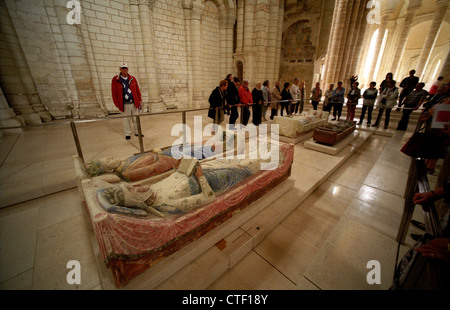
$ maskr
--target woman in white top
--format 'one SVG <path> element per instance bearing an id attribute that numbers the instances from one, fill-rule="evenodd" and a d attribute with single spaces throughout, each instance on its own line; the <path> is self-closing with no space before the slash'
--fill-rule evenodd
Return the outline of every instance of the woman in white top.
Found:
<path id="1" fill-rule="evenodd" d="M 390 113 L 392 109 L 397 103 L 398 95 L 399 95 L 398 88 L 395 86 L 397 81 L 393 80 L 388 82 L 388 87 L 381 92 L 380 96 L 380 100 L 378 104 L 379 111 L 376 122 L 371 126 L 378 127 L 382 117 L 385 110 L 386 112 L 385 121 L 384 125 L 384 129 L 388 128 L 390 117 Z"/>
<path id="2" fill-rule="evenodd" d="M 311 90 L 311 95 L 310 99 L 313 106 L 313 109 L 316 110 L 322 96 L 322 91 L 320 87 L 320 83 L 318 81 L 315 86 L 316 87 Z"/>
<path id="3" fill-rule="evenodd" d="M 330 112 L 333 105 L 332 99 L 333 95 L 334 84 L 330 84 L 329 89 L 326 90 L 324 96 L 323 111 L 327 111 Z"/>
<path id="4" fill-rule="evenodd" d="M 375 88 L 376 84 L 374 81 L 370 83 L 370 87 L 365 90 L 363 94 L 363 106 L 360 118 L 358 125 L 362 125 L 365 115 L 366 111 L 368 111 L 367 124 L 368 125 L 372 124 L 371 123 L 373 107 L 378 94 L 378 90 Z"/>

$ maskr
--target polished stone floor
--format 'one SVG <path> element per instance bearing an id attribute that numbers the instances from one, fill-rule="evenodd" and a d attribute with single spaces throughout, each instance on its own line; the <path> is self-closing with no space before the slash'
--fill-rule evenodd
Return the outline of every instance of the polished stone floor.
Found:
<path id="1" fill-rule="evenodd" d="M 413 124 L 406 133 L 389 129 L 392 136 L 372 134 L 367 142 L 335 170 L 249 253 L 206 288 L 211 289 L 304 289 L 385 290 L 391 285 L 397 247 L 396 236 L 403 209 L 403 197 L 410 160 L 399 151 L 412 132 Z M 22 134 L 4 135 L 1 139 L 0 164 L 0 289 L 103 289 L 91 242 L 92 230 L 84 212 L 75 182 L 72 157 L 77 151 L 70 125 L 65 120 L 40 127 L 26 128 Z M 139 140 L 134 136 L 129 140 L 124 140 L 122 120 L 111 117 L 105 121 L 88 121 L 75 124 L 85 161 L 103 157 L 123 158 L 140 151 Z M 303 147 L 303 142 L 295 145 L 295 155 L 291 178 L 295 179 L 295 186 L 280 201 L 293 201 L 305 185 L 326 174 L 342 154 L 330 156 Z M 180 137 L 180 132 L 172 129 L 181 122 L 181 113 L 142 117 L 143 145 L 145 150 L 171 145 L 174 140 Z M 81 267 L 81 284 L 69 285 L 65 279 L 69 271 L 66 264 L 71 260 L 79 260 Z M 371 260 L 378 260 L 381 266 L 381 284 L 367 284 L 366 277 L 368 272 L 367 263 Z M 194 112 L 186 114 L 187 124 L 193 129 Z M 408 237 L 401 253 L 413 244 L 412 238 Z M 421 220 L 421 214 L 417 208 L 413 218 Z M 163 283 L 163 289 L 178 288 Z M 412 225 L 409 232 L 419 233 Z M 430 183 L 435 182 L 435 176 L 430 176 Z M 210 121 L 203 117 L 204 125 Z"/>

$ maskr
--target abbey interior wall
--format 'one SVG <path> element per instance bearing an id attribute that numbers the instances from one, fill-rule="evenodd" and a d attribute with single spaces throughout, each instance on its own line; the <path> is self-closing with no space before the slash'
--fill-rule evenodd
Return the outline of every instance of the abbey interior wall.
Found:
<path id="1" fill-rule="evenodd" d="M 431 68 L 440 62 L 440 70 L 448 70 L 449 41 L 448 36 L 449 18 L 447 2 L 440 0 L 382 1 L 381 24 L 367 25 L 366 17 L 369 11 L 364 0 L 345 0 L 345 7 L 338 2 L 325 0 L 182 0 L 178 1 L 168 0 L 0 0 L 0 83 L 1 87 L 0 126 L 4 127 L 13 124 L 30 124 L 65 118 L 87 118 L 104 116 L 118 111 L 111 100 L 111 78 L 118 73 L 118 64 L 123 61 L 128 63 L 131 74 L 137 77 L 143 95 L 144 111 L 162 111 L 169 108 L 190 108 L 207 106 L 207 99 L 211 91 L 228 72 L 250 80 L 250 86 L 268 79 L 273 83 L 277 80 L 291 82 L 296 77 L 306 82 L 307 97 L 315 81 L 322 81 L 322 87 L 338 78 L 344 79 L 351 74 L 362 74 L 372 33 L 378 28 L 389 30 L 388 44 L 378 75 L 379 79 L 394 66 L 400 76 L 417 64 L 421 53 L 430 52 L 430 65 L 424 76 L 431 79 Z M 423 29 L 426 24 L 426 35 L 435 35 L 439 38 L 428 52 L 421 43 L 417 46 L 407 43 L 414 39 L 414 32 L 408 33 L 408 26 Z M 67 8 L 68 2 L 81 3 L 80 23 L 71 25 L 67 20 L 73 6 Z M 441 32 L 438 23 L 431 24 L 436 17 L 442 19 Z M 406 33 L 412 39 L 408 41 L 401 35 Z M 397 60 L 400 49 L 404 59 Z M 438 14 L 436 8 L 443 10 L 444 14 Z M 323 76 L 321 71 L 323 64 L 326 69 Z"/>

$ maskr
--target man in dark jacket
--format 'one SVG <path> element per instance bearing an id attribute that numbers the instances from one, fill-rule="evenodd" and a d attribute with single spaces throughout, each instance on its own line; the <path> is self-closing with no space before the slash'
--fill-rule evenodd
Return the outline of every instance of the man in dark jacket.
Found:
<path id="1" fill-rule="evenodd" d="M 239 97 L 238 89 L 240 82 L 239 78 L 238 77 L 234 77 L 232 82 L 228 84 L 228 86 L 226 100 L 231 109 L 229 123 L 230 125 L 234 126 L 237 119 L 238 119 L 239 115 L 238 111 Z"/>
<path id="2" fill-rule="evenodd" d="M 135 135 L 138 136 L 138 132 L 135 115 L 139 114 L 139 110 L 141 109 L 141 104 L 142 100 L 140 91 L 137 80 L 134 76 L 128 74 L 128 65 L 124 62 L 122 62 L 119 67 L 121 73 L 113 77 L 111 85 L 112 97 L 114 103 L 121 113 L 125 115 L 130 115 L 133 122 Z M 130 139 L 131 129 L 130 118 L 123 118 L 123 124 L 126 140 Z"/>
<path id="3" fill-rule="evenodd" d="M 396 129 L 397 130 L 406 131 L 408 126 L 410 115 L 414 110 L 417 110 L 424 101 L 428 95 L 427 91 L 422 88 L 426 85 L 423 83 L 418 83 L 413 91 L 408 94 L 404 101 L 403 115 Z"/>
<path id="4" fill-rule="evenodd" d="M 403 103 L 403 100 L 407 97 L 410 92 L 414 90 L 416 86 L 419 82 L 419 78 L 415 76 L 414 75 L 416 71 L 412 69 L 409 73 L 409 76 L 403 79 L 400 85 L 401 88 L 402 86 L 402 90 L 399 97 L 399 101 L 397 111 L 399 111 Z"/>
<path id="5" fill-rule="evenodd" d="M 226 91 L 228 86 L 228 82 L 226 80 L 222 80 L 219 85 L 219 86 L 214 89 L 211 94 L 209 98 L 210 108 L 208 112 L 208 117 L 214 120 L 214 124 L 220 124 L 224 119 L 224 113 L 223 108 L 226 102 Z"/>

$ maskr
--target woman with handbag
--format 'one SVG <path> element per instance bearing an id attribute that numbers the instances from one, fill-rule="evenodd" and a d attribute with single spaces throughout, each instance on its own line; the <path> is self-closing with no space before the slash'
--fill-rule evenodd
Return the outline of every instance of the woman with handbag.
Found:
<path id="1" fill-rule="evenodd" d="M 361 96 L 361 92 L 359 88 L 358 89 L 359 84 L 360 83 L 355 81 L 352 86 L 352 88 L 349 92 L 347 96 L 347 115 L 346 120 L 354 121 L 353 120 L 355 115 L 356 107 Z"/>
<path id="2" fill-rule="evenodd" d="M 393 80 L 388 82 L 388 87 L 381 92 L 380 96 L 380 100 L 378 104 L 379 112 L 375 124 L 371 125 L 374 127 L 378 127 L 385 110 L 386 112 L 384 125 L 384 129 L 388 129 L 390 119 L 390 115 L 392 108 L 397 104 L 398 92 L 398 88 L 395 86 L 397 81 Z"/>
<path id="3" fill-rule="evenodd" d="M 333 94 L 334 84 L 330 84 L 329 89 L 326 90 L 324 95 L 325 97 L 323 105 L 323 111 L 326 112 L 331 112 L 331 109 L 333 104 L 333 100 L 332 98 Z"/>
<path id="4" fill-rule="evenodd" d="M 312 106 L 313 104 L 313 109 L 316 110 L 317 110 L 318 105 L 322 96 L 322 91 L 320 87 L 320 83 L 318 81 L 315 86 L 316 87 L 311 90 L 311 96 L 310 98 Z"/>
<path id="5" fill-rule="evenodd" d="M 338 122 L 342 113 L 342 108 L 345 100 L 344 95 L 345 97 L 345 89 L 346 88 L 342 87 L 343 83 L 342 81 L 338 81 L 336 89 L 334 89 L 332 97 L 333 101 L 333 121 L 336 120 L 336 115 L 337 117 Z"/>
<path id="6" fill-rule="evenodd" d="M 289 116 L 289 107 L 293 99 L 289 89 L 290 83 L 288 82 L 287 81 L 284 85 L 284 87 L 281 93 L 282 101 L 280 104 L 281 104 L 281 116 L 283 116 L 283 110 L 286 109 L 286 116 Z"/>

